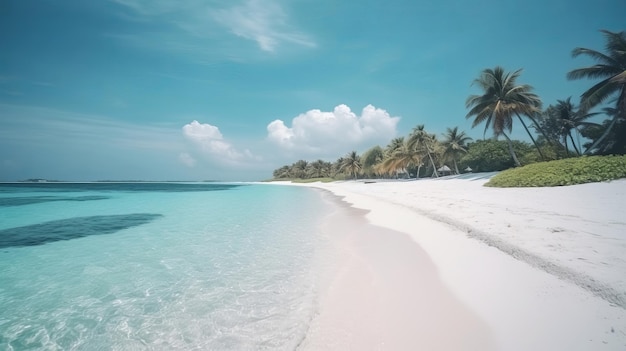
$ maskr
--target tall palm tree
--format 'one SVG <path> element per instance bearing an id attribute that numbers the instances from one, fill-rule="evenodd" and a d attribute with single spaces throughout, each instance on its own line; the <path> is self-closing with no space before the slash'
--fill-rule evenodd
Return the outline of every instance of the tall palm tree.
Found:
<path id="1" fill-rule="evenodd" d="M 626 119 L 617 118 L 618 109 L 610 107 L 606 107 L 602 109 L 604 114 L 610 117 L 600 124 L 585 126 L 581 129 L 583 135 L 593 140 L 590 146 L 585 150 L 585 154 L 592 152 L 603 155 L 610 154 L 622 154 L 626 148 L 618 145 L 624 145 L 625 139 L 623 136 L 625 131 Z M 598 134 L 594 136 L 597 132 Z"/>
<path id="2" fill-rule="evenodd" d="M 572 134 L 572 130 L 576 131 L 578 136 L 580 136 L 580 127 L 598 125 L 595 123 L 585 121 L 588 119 L 598 114 L 596 113 L 588 113 L 576 107 L 571 101 L 571 97 L 569 97 L 565 100 L 557 100 L 557 104 L 554 106 L 551 105 L 547 110 L 547 114 L 556 119 L 560 127 L 560 132 L 567 155 L 569 154 L 568 141 L 568 136 L 571 141 L 572 146 L 577 154 L 581 156 L 581 151 L 577 146 Z"/>
<path id="3" fill-rule="evenodd" d="M 405 171 L 409 166 L 413 166 L 417 167 L 417 172 L 416 177 L 419 177 L 419 171 L 423 163 L 423 154 L 417 150 L 409 147 L 407 142 L 406 142 L 399 145 L 388 154 L 386 156 L 382 163 L 377 167 L 380 172 L 390 174 L 394 173 L 397 175 L 398 171 L 402 170 Z"/>
<path id="4" fill-rule="evenodd" d="M 463 132 L 459 132 L 457 127 L 451 128 L 447 128 L 447 132 L 443 134 L 445 139 L 442 143 L 444 148 L 443 153 L 444 159 L 451 159 L 453 163 L 456 174 L 460 173 L 458 169 L 457 163 L 457 159 L 462 154 L 467 152 L 467 148 L 466 143 L 473 139 L 469 137 Z"/>
<path id="5" fill-rule="evenodd" d="M 352 151 L 345 156 L 340 166 L 340 171 L 346 172 L 354 176 L 354 178 L 356 181 L 358 172 L 362 169 L 360 158 L 356 151 Z"/>
<path id="6" fill-rule="evenodd" d="M 404 137 L 399 137 L 392 139 L 388 145 L 386 147 L 384 151 L 386 155 L 390 155 L 396 150 L 400 148 L 404 145 L 405 142 Z"/>
<path id="7" fill-rule="evenodd" d="M 506 138 L 509 145 L 509 150 L 517 167 L 520 164 L 513 150 L 511 141 L 507 133 L 512 131 L 513 121 L 513 116 L 518 117 L 543 160 L 545 157 L 521 116 L 529 117 L 539 131 L 541 129 L 533 116 L 541 112 L 541 102 L 538 96 L 532 92 L 532 86 L 524 84 L 519 86 L 516 81 L 522 73 L 521 69 L 507 74 L 502 67 L 497 66 L 493 69 L 485 69 L 473 83 L 479 86 L 483 91 L 483 95 L 470 95 L 466 101 L 466 107 L 471 109 L 465 118 L 475 117 L 472 126 L 473 127 L 485 122 L 485 131 L 491 127 L 496 137 L 502 135 Z"/>
<path id="8" fill-rule="evenodd" d="M 411 149 L 419 151 L 423 151 L 427 156 L 433 168 L 433 173 L 437 178 L 438 176 L 437 168 L 433 159 L 434 147 L 435 147 L 436 139 L 426 131 L 424 125 L 417 125 L 413 130 L 407 141 L 407 146 Z"/>
<path id="9" fill-rule="evenodd" d="M 585 78 L 592 79 L 603 79 L 591 87 L 581 95 L 581 105 L 584 110 L 588 110 L 600 104 L 610 98 L 616 95 L 615 107 L 616 113 L 612 116 L 615 119 L 626 119 L 626 32 L 613 32 L 606 30 L 600 30 L 604 35 L 606 40 L 605 53 L 590 49 L 582 48 L 575 48 L 572 52 L 572 56 L 576 57 L 583 54 L 599 62 L 593 66 L 581 68 L 570 71 L 567 75 L 568 79 L 573 80 Z M 604 138 L 609 134 L 610 130 L 615 123 L 613 119 L 607 132 L 590 147 L 589 150 L 596 148 L 599 143 L 603 142 Z"/>

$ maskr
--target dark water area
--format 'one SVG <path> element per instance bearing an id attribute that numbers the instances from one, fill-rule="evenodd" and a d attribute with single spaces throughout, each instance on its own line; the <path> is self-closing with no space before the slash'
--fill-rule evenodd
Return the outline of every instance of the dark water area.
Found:
<path id="1" fill-rule="evenodd" d="M 70 192 L 93 191 L 111 191 L 134 192 L 188 192 L 232 190 L 247 185 L 241 184 L 201 183 L 170 183 L 148 182 L 129 182 L 125 183 L 103 182 L 75 183 L 54 182 L 34 183 L 28 183 L 0 183 L 0 194 L 5 193 L 44 192 Z"/>
<path id="2" fill-rule="evenodd" d="M 30 225 L 5 229 L 0 231 L 0 248 L 35 246 L 58 241 L 69 240 L 95 235 L 112 234 L 128 228 L 146 224 L 163 216 L 159 214 L 139 213 L 133 214 L 77 217 L 51 221 Z"/>
<path id="3" fill-rule="evenodd" d="M 0 198 L 0 207 L 20 206 L 34 204 L 44 203 L 48 202 L 67 201 L 80 202 L 85 201 L 89 201 L 110 199 L 110 197 L 104 196 L 83 196 L 75 197 L 53 196 L 30 196 L 26 197 L 10 197 Z"/>

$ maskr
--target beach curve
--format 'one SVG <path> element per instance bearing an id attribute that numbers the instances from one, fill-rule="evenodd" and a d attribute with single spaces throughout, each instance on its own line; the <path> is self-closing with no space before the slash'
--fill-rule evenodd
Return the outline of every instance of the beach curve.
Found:
<path id="1" fill-rule="evenodd" d="M 534 349 L 603 350 L 617 350 L 626 348 L 626 312 L 623 305 L 626 278 L 625 245 L 626 225 L 618 215 L 626 200 L 626 180 L 555 188 L 498 189 L 483 187 L 489 176 L 475 175 L 471 177 L 451 177 L 413 181 L 380 181 L 372 182 L 354 181 L 304 184 L 330 191 L 355 207 L 368 210 L 366 217 L 371 223 L 406 234 L 422 248 L 434 264 L 442 280 L 461 301 L 485 321 L 495 336 L 497 349 L 514 350 Z"/>

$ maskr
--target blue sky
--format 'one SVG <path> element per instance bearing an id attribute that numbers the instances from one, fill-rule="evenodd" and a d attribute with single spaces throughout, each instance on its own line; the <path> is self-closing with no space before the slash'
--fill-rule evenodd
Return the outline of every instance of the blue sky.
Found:
<path id="1" fill-rule="evenodd" d="M 269 178 L 273 169 L 300 159 L 332 161 L 352 150 L 363 151 L 376 144 L 384 146 L 394 137 L 407 135 L 418 123 L 437 135 L 456 125 L 475 138 L 482 138 L 482 127 L 471 129 L 471 121 L 465 119 L 467 95 L 479 93 L 471 84 L 483 69 L 501 65 L 507 70 L 524 69 L 519 82 L 532 85 L 546 106 L 571 95 L 576 99 L 593 82 L 565 80 L 567 71 L 593 63 L 585 58 L 571 58 L 571 50 L 578 46 L 602 50 L 605 43 L 599 29 L 625 30 L 626 1 L 620 0 L 572 1 L 443 0 L 439 1 L 227 0 L 4 0 L 0 2 L 0 181 L 40 178 L 71 180 L 133 179 L 154 180 L 257 180 Z"/>

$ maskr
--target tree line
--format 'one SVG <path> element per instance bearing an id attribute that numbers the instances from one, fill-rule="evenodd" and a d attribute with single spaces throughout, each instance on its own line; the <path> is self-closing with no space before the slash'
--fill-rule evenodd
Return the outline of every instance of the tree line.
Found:
<path id="1" fill-rule="evenodd" d="M 416 126 L 408 136 L 392 139 L 386 147 L 375 146 L 360 155 L 354 150 L 332 162 L 320 160 L 311 162 L 300 160 L 290 165 L 283 166 L 273 172 L 274 179 L 299 178 L 303 179 L 331 177 L 336 179 L 386 177 L 434 177 L 450 173 L 458 174 L 464 171 L 495 171 L 530 163 L 586 155 L 626 154 L 626 31 L 614 32 L 602 30 L 606 43 L 604 52 L 579 47 L 572 51 L 572 57 L 587 56 L 597 61 L 595 65 L 572 70 L 566 75 L 569 80 L 586 79 L 601 79 L 582 94 L 577 105 L 570 96 L 543 109 L 541 100 L 529 84 L 517 84 L 523 70 L 508 72 L 500 66 L 483 70 L 473 84 L 481 90 L 480 94 L 471 95 L 466 99 L 467 119 L 473 119 L 472 128 L 484 124 L 483 138 L 490 129 L 494 138 L 474 141 L 456 127 L 448 128 L 440 140 L 436 134 L 429 133 L 423 124 Z M 510 139 L 510 135 L 517 120 L 533 144 Z M 600 123 L 592 122 L 599 118 L 605 117 Z"/>

